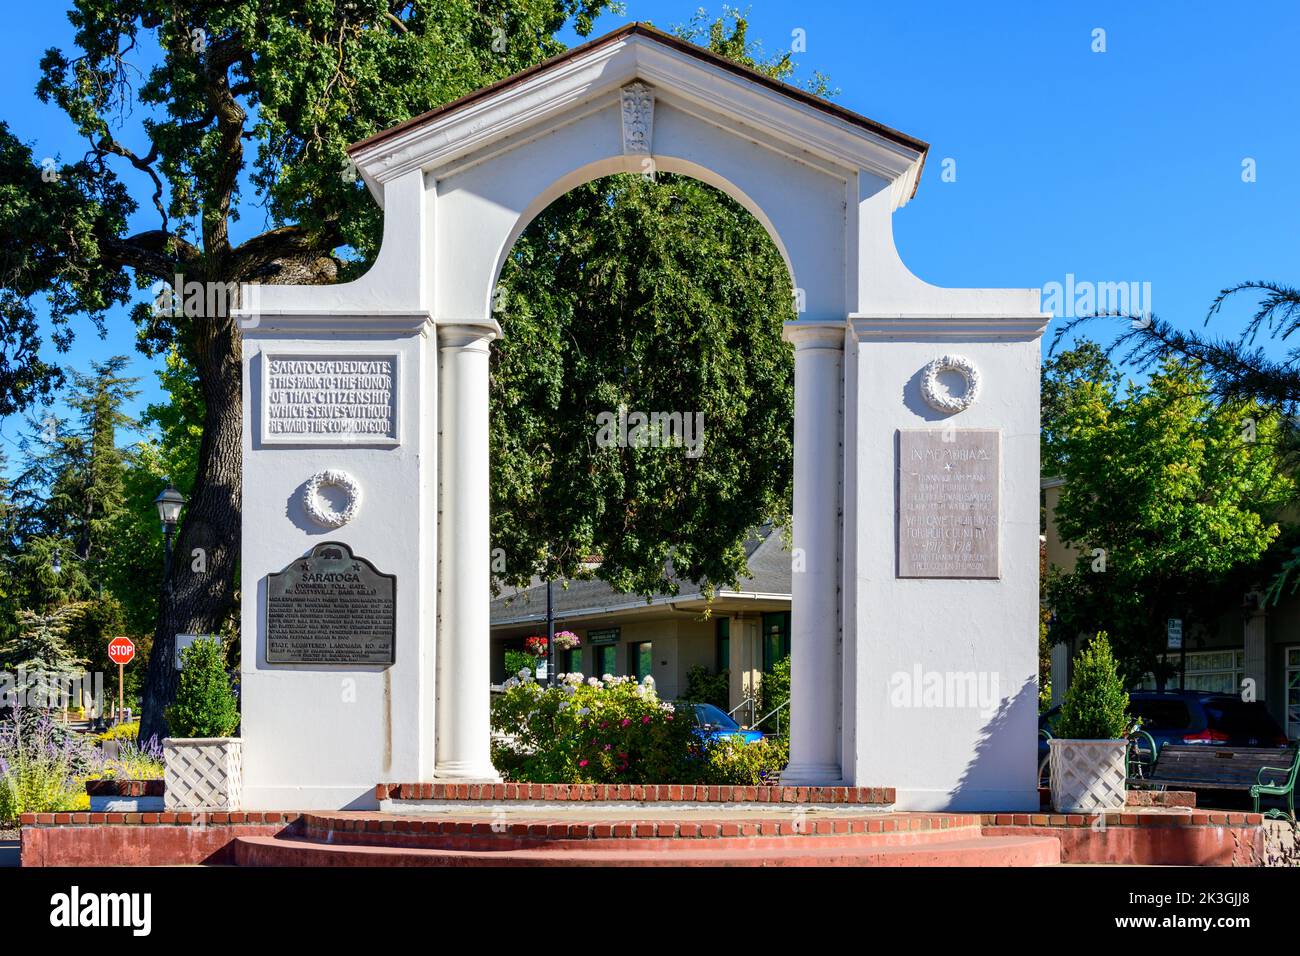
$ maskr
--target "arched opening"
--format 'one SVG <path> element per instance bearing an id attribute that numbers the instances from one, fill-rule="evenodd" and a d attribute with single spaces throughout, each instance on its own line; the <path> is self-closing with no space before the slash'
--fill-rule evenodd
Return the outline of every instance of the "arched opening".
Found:
<path id="1" fill-rule="evenodd" d="M 654 677 L 663 698 L 701 697 L 725 711 L 741 706 L 741 724 L 762 715 L 743 701 L 759 691 L 761 673 L 789 653 L 790 565 L 781 527 L 789 523 L 793 469 L 793 356 L 782 336 L 783 323 L 796 318 L 789 261 L 752 203 L 724 184 L 661 169 L 654 176 L 616 172 L 578 183 L 562 179 L 526 213 L 504 252 L 491 306 L 504 335 L 491 346 L 491 497 L 494 582 L 502 589 L 493 602 L 493 679 L 514 673 L 527 636 L 545 634 L 545 578 L 574 583 L 567 591 L 557 586 L 557 629 L 575 631 L 582 646 L 557 658 L 558 671 Z"/>

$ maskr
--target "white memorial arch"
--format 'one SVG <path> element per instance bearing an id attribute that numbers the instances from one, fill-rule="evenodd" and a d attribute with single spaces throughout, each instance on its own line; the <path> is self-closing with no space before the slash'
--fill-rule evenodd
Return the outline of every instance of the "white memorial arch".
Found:
<path id="1" fill-rule="evenodd" d="M 251 809 L 368 807 L 377 781 L 489 780 L 489 599 L 488 358 L 500 329 L 492 313 L 492 291 L 511 246 L 536 213 L 578 184 L 616 172 L 671 172 L 695 177 L 729 194 L 762 221 L 789 266 L 802 308 L 785 330 L 796 361 L 791 761 L 783 782 L 895 786 L 900 808 L 1035 809 L 1038 571 L 1039 338 L 1047 321 L 1036 290 L 944 289 L 909 273 L 893 245 L 891 216 L 915 193 L 927 145 L 647 27 L 631 25 L 355 145 L 350 154 L 384 215 L 382 250 L 370 271 L 355 282 L 326 287 L 261 286 L 244 316 L 243 672 L 244 804 Z M 396 579 L 396 638 L 392 664 L 269 663 L 266 642 L 267 579 L 325 542 L 340 542 Z"/>

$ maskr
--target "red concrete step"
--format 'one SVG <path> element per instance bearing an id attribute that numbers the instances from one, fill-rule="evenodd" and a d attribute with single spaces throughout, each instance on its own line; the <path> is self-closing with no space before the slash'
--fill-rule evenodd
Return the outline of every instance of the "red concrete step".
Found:
<path id="1" fill-rule="evenodd" d="M 819 838 L 790 839 L 788 845 L 758 849 L 716 845 L 722 841 L 693 842 L 668 852 L 642 849 L 633 840 L 616 849 L 560 848 L 478 850 L 332 844 L 306 838 L 239 837 L 232 845 L 234 863 L 241 866 L 284 867 L 331 867 L 580 866 L 826 866 L 887 867 L 898 866 L 1040 866 L 1060 863 L 1060 842 L 1053 837 L 973 837 L 963 833 L 953 839 L 898 846 L 825 846 Z"/>

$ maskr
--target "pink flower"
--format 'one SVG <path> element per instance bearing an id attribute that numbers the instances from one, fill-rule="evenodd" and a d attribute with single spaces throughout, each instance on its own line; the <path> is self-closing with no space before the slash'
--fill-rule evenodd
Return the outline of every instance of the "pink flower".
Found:
<path id="1" fill-rule="evenodd" d="M 649 715 L 644 715 L 642 718 L 642 725 L 650 723 L 651 719 Z"/>
<path id="2" fill-rule="evenodd" d="M 588 760 L 584 759 L 578 762 L 580 767 L 584 767 L 588 765 Z"/>
<path id="3" fill-rule="evenodd" d="M 631 722 L 629 718 L 624 718 L 621 722 L 620 727 L 627 727 Z"/>
<path id="4" fill-rule="evenodd" d="M 611 744 L 605 744 L 603 748 L 604 751 L 609 751 L 613 748 Z"/>

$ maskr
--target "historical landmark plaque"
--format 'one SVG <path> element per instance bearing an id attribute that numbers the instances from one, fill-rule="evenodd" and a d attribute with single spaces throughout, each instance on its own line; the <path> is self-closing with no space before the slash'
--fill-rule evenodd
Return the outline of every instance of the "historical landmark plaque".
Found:
<path id="1" fill-rule="evenodd" d="M 291 663 L 338 665 L 391 665 L 395 659 L 395 576 L 379 572 L 368 560 L 354 556 L 346 544 L 332 542 L 316 545 L 308 557 L 295 560 L 285 570 L 267 576 L 266 657 L 268 664 Z"/>
<path id="2" fill-rule="evenodd" d="M 898 576 L 905 577 L 961 578 L 999 578 L 999 542 L 1000 432 L 993 429 L 942 429 L 904 429 L 899 432 Z"/>
<path id="3" fill-rule="evenodd" d="M 398 418 L 398 385 L 400 360 L 398 354 L 269 354 L 262 354 L 262 441 L 268 444 L 330 445 L 364 444 L 392 446 L 399 443 Z"/>

